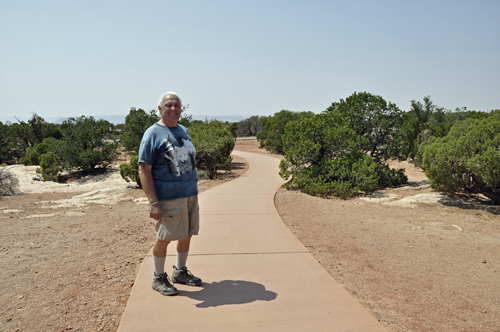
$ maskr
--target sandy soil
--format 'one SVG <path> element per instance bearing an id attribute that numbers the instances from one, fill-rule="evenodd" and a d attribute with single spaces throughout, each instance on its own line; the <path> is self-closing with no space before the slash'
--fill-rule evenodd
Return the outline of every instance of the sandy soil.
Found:
<path id="1" fill-rule="evenodd" d="M 428 181 L 422 171 L 407 163 L 393 163 L 392 167 L 405 168 L 410 184 L 399 188 L 381 190 L 370 196 L 346 200 L 312 197 L 299 192 L 280 189 L 275 196 L 275 204 L 283 221 L 329 273 L 390 331 L 500 331 L 500 207 L 492 205 L 483 197 L 448 197 L 435 192 L 428 185 Z M 246 141 L 239 144 L 237 149 L 258 152 L 256 142 Z"/>
<path id="2" fill-rule="evenodd" d="M 26 194 L 18 196 L 0 197 L 0 276 L 1 280 L 0 307 L 0 331 L 116 331 L 142 261 L 152 246 L 154 239 L 154 225 L 149 217 L 149 208 L 142 190 L 122 180 L 117 169 L 94 177 L 88 177 L 66 184 L 47 183 L 33 180 L 36 167 L 27 167 L 16 165 L 7 167 L 18 176 L 21 190 Z M 235 157 L 233 161 L 232 172 L 226 174 L 222 171 L 218 180 L 201 180 L 199 184 L 200 192 L 234 179 L 247 169 L 244 159 Z"/>
<path id="3" fill-rule="evenodd" d="M 446 197 L 430 190 L 423 173 L 408 164 L 403 164 L 410 179 L 410 186 L 380 191 L 370 196 L 347 200 L 327 199 L 281 190 L 276 194 L 275 204 L 284 222 L 332 276 L 341 284 L 390 331 L 500 331 L 500 209 L 482 198 Z M 122 181 L 116 170 L 67 184 L 57 185 L 32 180 L 34 169 L 10 166 L 19 177 L 24 195 L 0 198 L 0 269 L 2 291 L 0 295 L 0 331 L 115 331 L 118 325 L 142 260 L 153 243 L 154 229 L 142 191 Z M 217 181 L 203 180 L 200 184 L 201 191 L 237 177 L 247 169 L 243 159 L 235 158 L 232 172 Z M 237 141 L 236 149 L 273 155 L 258 149 L 256 140 Z"/>

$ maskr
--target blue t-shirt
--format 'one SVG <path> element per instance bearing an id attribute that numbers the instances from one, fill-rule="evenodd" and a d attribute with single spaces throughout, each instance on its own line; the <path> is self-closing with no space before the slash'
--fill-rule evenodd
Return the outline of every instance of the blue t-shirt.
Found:
<path id="1" fill-rule="evenodd" d="M 198 178 L 195 163 L 196 150 L 186 128 L 180 124 L 172 128 L 163 126 L 156 123 L 144 132 L 139 151 L 139 162 L 147 164 L 152 166 L 152 172 L 156 194 L 159 200 L 172 200 L 183 197 L 193 196 L 198 194 L 198 189 L 197 184 Z"/>

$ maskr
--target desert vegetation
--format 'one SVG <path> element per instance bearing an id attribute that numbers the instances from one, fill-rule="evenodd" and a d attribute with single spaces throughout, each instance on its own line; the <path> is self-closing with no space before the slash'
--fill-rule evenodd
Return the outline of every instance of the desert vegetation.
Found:
<path id="1" fill-rule="evenodd" d="M 187 106 L 185 106 L 179 123 L 187 128 L 197 150 L 196 167 L 210 179 L 214 179 L 217 175 L 217 170 L 224 169 L 229 169 L 232 159 L 230 155 L 234 147 L 234 141 L 231 124 L 215 120 L 193 121 L 191 115 L 186 114 Z M 124 152 L 131 156 L 129 163 L 120 164 L 120 173 L 126 181 L 134 181 L 141 187 L 140 180 L 138 173 L 138 153 L 141 140 L 146 129 L 159 120 L 159 116 L 153 110 L 148 113 L 141 109 L 132 108 L 126 118 L 121 135 L 120 139 Z"/>
<path id="2" fill-rule="evenodd" d="M 394 103 L 384 101 L 383 97 L 364 92 L 354 94 L 333 104 L 321 113 L 281 111 L 269 117 L 261 117 L 262 130 L 256 134 L 262 148 L 271 152 L 283 154 L 284 158 L 280 166 L 280 175 L 289 181 L 285 186 L 290 189 L 298 189 L 313 195 L 331 195 L 346 197 L 373 192 L 377 187 L 398 185 L 407 182 L 404 169 L 390 169 L 388 160 L 408 160 L 424 170 L 433 189 L 449 194 L 458 192 L 483 194 L 498 205 L 500 189 L 498 169 L 500 157 L 500 130 L 498 125 L 499 111 L 484 112 L 467 110 L 463 108 L 452 111 L 434 105 L 429 96 L 424 97 L 423 102 L 412 100 L 409 112 L 401 111 Z"/>
<path id="3" fill-rule="evenodd" d="M 16 123 L 0 123 L 0 164 L 5 165 L 19 163 L 26 165 L 38 165 L 38 180 L 60 182 L 62 172 L 68 173 L 93 174 L 101 172 L 115 163 L 119 155 L 128 156 L 129 162 L 120 164 L 120 172 L 124 180 L 136 182 L 141 187 L 137 169 L 138 161 L 137 156 L 142 135 L 147 128 L 158 121 L 159 117 L 154 110 L 147 112 L 142 109 L 131 108 L 123 124 L 115 125 L 105 120 L 97 120 L 91 116 L 83 116 L 76 118 L 69 118 L 61 124 L 48 123 L 36 113 L 26 122 L 20 120 Z M 229 169 L 232 159 L 230 155 L 234 146 L 234 139 L 230 124 L 215 120 L 193 121 L 191 116 L 185 113 L 189 105 L 183 107 L 183 116 L 179 123 L 187 127 L 197 149 L 197 167 L 202 175 L 212 179 L 217 176 L 217 170 Z M 2 196 L 17 193 L 15 179 L 6 171 L 1 176 Z"/>
<path id="4" fill-rule="evenodd" d="M 344 198 L 372 192 L 377 188 L 400 185 L 407 181 L 404 170 L 389 168 L 389 160 L 408 160 L 424 170 L 433 189 L 449 194 L 459 192 L 484 195 L 496 203 L 500 203 L 500 111 L 482 112 L 462 108 L 451 111 L 434 105 L 428 95 L 421 101 L 412 100 L 410 111 L 404 112 L 396 105 L 368 92 L 355 93 L 332 104 L 321 113 L 282 110 L 271 116 L 252 116 L 235 124 L 213 120 L 195 120 L 186 112 L 189 105 L 184 107 L 180 123 L 188 129 L 197 150 L 197 167 L 202 175 L 212 179 L 217 176 L 217 170 L 228 168 L 231 162 L 231 153 L 234 146 L 233 128 L 238 127 L 237 134 L 241 137 L 256 136 L 262 149 L 285 156 L 279 170 L 281 177 L 289 180 L 285 186 L 290 189 L 297 189 L 312 195 L 332 195 Z M 137 156 L 141 139 L 145 130 L 160 119 L 154 110 L 147 112 L 139 108 L 131 108 L 124 123 L 117 125 L 90 117 L 69 118 L 59 125 L 47 122 L 36 113 L 26 122 L 0 124 L 0 164 L 22 163 L 28 165 L 41 165 L 38 171 L 41 180 L 59 181 L 61 172 L 76 172 L 91 173 L 105 169 L 114 163 L 120 153 L 128 155 L 130 161 L 121 165 L 121 175 L 127 181 L 134 181 L 140 186 L 137 170 Z"/>

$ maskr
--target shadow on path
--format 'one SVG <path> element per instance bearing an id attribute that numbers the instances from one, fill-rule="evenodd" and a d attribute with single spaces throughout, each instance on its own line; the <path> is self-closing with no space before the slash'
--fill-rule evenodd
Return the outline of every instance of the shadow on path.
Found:
<path id="1" fill-rule="evenodd" d="M 202 284 L 202 289 L 198 291 L 179 291 L 179 296 L 186 296 L 190 298 L 202 302 L 195 305 L 197 308 L 204 308 L 215 307 L 225 305 L 242 304 L 249 303 L 260 300 L 261 301 L 269 301 L 277 299 L 277 294 L 271 291 L 266 290 L 264 285 L 252 282 L 240 280 L 224 280 L 219 282 L 207 283 Z"/>

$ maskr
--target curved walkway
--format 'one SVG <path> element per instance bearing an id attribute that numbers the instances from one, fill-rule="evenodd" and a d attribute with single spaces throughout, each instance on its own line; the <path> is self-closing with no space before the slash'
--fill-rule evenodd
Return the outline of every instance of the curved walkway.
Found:
<path id="1" fill-rule="evenodd" d="M 237 179 L 202 193 L 199 198 L 201 220 L 200 235 L 193 238 L 187 266 L 204 281 L 202 288 L 177 284 L 178 296 L 168 297 L 152 290 L 153 263 L 151 251 L 145 258 L 133 288 L 118 330 L 122 332 L 139 331 L 287 331 L 387 331 L 358 302 L 331 277 L 283 223 L 274 206 L 274 195 L 283 182 L 278 173 L 279 159 L 272 157 L 248 152 L 234 151 L 236 155 L 243 157 L 250 165 L 249 170 Z M 166 267 L 175 264 L 175 245 L 170 245 Z M 169 275 L 172 269 L 167 268 Z"/>

